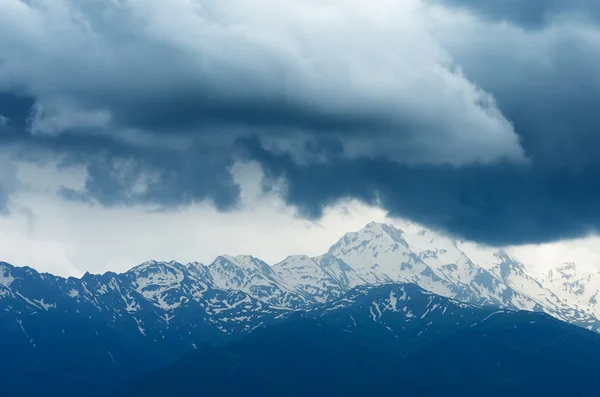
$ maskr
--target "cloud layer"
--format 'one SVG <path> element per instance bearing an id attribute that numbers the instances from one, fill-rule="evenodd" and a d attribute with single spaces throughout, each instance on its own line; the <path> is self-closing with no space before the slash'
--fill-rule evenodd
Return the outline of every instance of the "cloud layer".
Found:
<path id="1" fill-rule="evenodd" d="M 11 194 L 23 188 L 10 170 L 16 163 L 57 164 L 65 173 L 84 172 L 84 182 L 74 187 L 66 183 L 55 192 L 64 199 L 112 207 L 139 205 L 168 210 L 207 200 L 226 212 L 239 205 L 241 190 L 230 169 L 240 159 L 259 161 L 268 176 L 264 188 L 280 187 L 285 200 L 307 217 L 318 218 L 328 205 L 353 197 L 401 216 L 475 240 L 497 244 L 539 242 L 589 234 L 600 226 L 598 178 L 600 174 L 600 135 L 596 129 L 596 111 L 599 100 L 600 32 L 595 20 L 600 8 L 590 1 L 498 1 L 488 5 L 468 0 L 377 0 L 370 2 L 331 0 L 278 1 L 138 0 L 34 0 L 0 2 L 0 145 L 10 156 L 0 178 L 0 208 L 11 209 Z"/>

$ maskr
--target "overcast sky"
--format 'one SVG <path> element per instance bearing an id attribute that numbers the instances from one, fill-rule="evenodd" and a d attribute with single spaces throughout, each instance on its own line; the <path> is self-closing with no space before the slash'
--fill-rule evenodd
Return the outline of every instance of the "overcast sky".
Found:
<path id="1" fill-rule="evenodd" d="M 371 0 L 228 0 L 0 0 L 0 259 L 68 276 L 88 271 L 123 270 L 149 258 L 210 261 L 220 253 L 249 253 L 273 263 L 295 253 L 321 254 L 345 232 L 358 229 L 371 220 L 407 219 L 488 246 L 507 247 L 525 261 L 540 264 L 560 260 L 583 261 L 600 266 L 596 233 L 600 225 L 600 143 L 597 112 L 600 99 L 600 2 L 589 0 Z"/>

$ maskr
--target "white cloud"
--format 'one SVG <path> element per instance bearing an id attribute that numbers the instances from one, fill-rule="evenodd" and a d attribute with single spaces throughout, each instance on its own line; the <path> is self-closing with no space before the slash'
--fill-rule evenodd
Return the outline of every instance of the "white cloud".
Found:
<path id="1" fill-rule="evenodd" d="M 220 118 L 219 123 L 234 123 L 247 127 L 253 117 L 281 118 L 280 125 L 270 134 L 262 128 L 261 134 L 274 145 L 314 138 L 324 131 L 334 137 L 342 136 L 347 156 L 381 156 L 400 162 L 452 163 L 487 162 L 501 158 L 522 159 L 524 155 L 512 126 L 496 106 L 493 97 L 468 80 L 432 34 L 428 2 L 420 0 L 374 0 L 367 5 L 359 0 L 262 0 L 258 2 L 190 0 L 140 0 L 118 1 L 35 0 L 26 2 L 0 2 L 0 74 L 8 76 L 14 86 L 23 87 L 38 99 L 38 107 L 43 110 L 33 125 L 35 132 L 46 133 L 77 127 L 105 129 L 122 133 L 112 122 L 136 128 L 158 114 L 180 120 L 191 115 L 172 114 L 193 103 L 197 114 L 206 115 L 198 110 L 210 95 L 211 105 L 207 116 Z M 259 107 L 265 104 L 282 108 L 257 110 L 236 116 L 241 103 Z M 352 134 L 345 131 L 349 125 L 359 125 L 366 123 Z M 330 125 L 341 121 L 343 134 Z M 457 12 L 447 12 L 448 19 L 456 18 Z M 255 113 L 272 111 L 269 115 Z"/>
<path id="2" fill-rule="evenodd" d="M 0 146 L 0 215 L 10 204 L 12 193 L 18 188 L 19 182 L 17 176 L 17 169 L 10 153 L 8 150 L 3 150 Z"/>
<path id="3" fill-rule="evenodd" d="M 543 272 L 551 267 L 566 263 L 575 263 L 593 267 L 600 271 L 600 237 L 596 236 L 592 236 L 584 238 L 534 245 L 527 245 L 511 247 L 509 251 L 513 256 L 517 258 L 531 269 L 534 275 Z"/>

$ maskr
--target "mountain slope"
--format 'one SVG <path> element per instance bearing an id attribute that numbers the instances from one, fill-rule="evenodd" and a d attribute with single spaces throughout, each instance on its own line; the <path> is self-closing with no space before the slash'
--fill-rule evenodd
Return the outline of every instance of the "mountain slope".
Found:
<path id="1" fill-rule="evenodd" d="M 494 259 L 498 264 L 490 270 L 475 264 L 456 242 L 446 237 L 422 228 L 411 233 L 407 233 L 390 225 L 380 224 L 372 222 L 358 232 L 348 233 L 331 248 L 328 254 L 336 257 L 347 263 L 369 283 L 381 283 L 382 279 L 395 282 L 411 282 L 437 294 L 480 305 L 490 304 L 516 310 L 526 310 L 544 312 L 562 320 L 583 326 L 589 329 L 600 330 L 600 321 L 591 314 L 563 300 L 525 273 L 524 267 L 502 252 L 495 253 Z"/>
<path id="2" fill-rule="evenodd" d="M 332 256 L 326 255 L 315 258 L 310 258 L 304 255 L 291 256 L 273 266 L 273 270 L 287 286 L 291 287 L 305 295 L 313 302 L 324 303 L 339 296 L 354 286 L 366 283 L 354 270 L 341 260 Z"/>
<path id="3" fill-rule="evenodd" d="M 248 337 L 220 348 L 206 347 L 173 364 L 135 382 L 127 389 L 123 396 L 243 396 L 250 395 L 273 396 L 362 396 L 366 395 L 389 396 L 420 395 L 481 396 L 586 395 L 596 389 L 595 374 L 600 368 L 600 335 L 558 321 L 544 314 L 484 308 L 459 303 L 427 292 L 413 285 L 385 285 L 374 287 L 359 287 L 331 304 L 304 314 L 298 313 L 283 323 L 258 330 Z"/>
<path id="4" fill-rule="evenodd" d="M 552 291 L 559 297 L 571 305 L 600 319 L 600 272 L 597 268 L 574 263 L 564 263 L 550 268 L 539 276 L 539 282 L 546 288 Z"/>
<path id="5" fill-rule="evenodd" d="M 243 291 L 251 296 L 264 302 L 272 306 L 291 308 L 296 308 L 305 306 L 311 301 L 307 297 L 286 285 L 282 281 L 269 265 L 262 261 L 251 256 L 241 255 L 236 257 L 226 256 L 219 256 L 208 267 L 208 272 L 211 274 L 214 286 L 222 289 Z"/>
<path id="6" fill-rule="evenodd" d="M 12 381 L 4 384 L 4 395 L 27 395 L 76 396 L 81 395 L 81 390 L 92 390 L 100 395 L 130 378 L 180 357 L 203 343 L 220 344 L 239 337 L 264 324 L 275 320 L 288 311 L 271 307 L 241 291 L 228 291 L 215 288 L 185 266 L 176 262 L 147 262 L 123 274 L 108 273 L 98 276 L 87 274 L 80 279 L 67 279 L 39 273 L 30 268 L 18 268 L 0 262 L 3 292 L 0 302 L 0 370 Z M 32 378 L 45 381 L 32 382 Z"/>
<path id="7" fill-rule="evenodd" d="M 464 244 L 429 230 L 412 226 L 399 229 L 389 225 L 370 223 L 360 231 L 346 234 L 326 254 L 312 258 L 301 255 L 291 256 L 273 266 L 251 256 L 220 256 L 210 264 L 148 261 L 122 274 L 109 273 L 65 279 L 0 262 L 0 367 L 21 387 L 30 387 L 30 378 L 49 379 L 47 383 L 35 383 L 33 395 L 77 395 L 67 380 L 68 374 L 78 374 L 72 383 L 115 387 L 103 381 L 103 376 L 110 376 L 117 383 L 137 374 L 179 358 L 207 343 L 218 346 L 241 338 L 267 325 L 279 323 L 298 310 L 312 315 L 325 307 L 323 320 L 345 328 L 345 333 L 353 332 L 351 325 L 362 323 L 371 334 L 417 341 L 411 332 L 412 322 L 391 323 L 386 318 L 400 308 L 402 292 L 380 297 L 389 303 L 381 303 L 350 317 L 329 318 L 326 313 L 335 313 L 346 306 L 343 300 L 354 294 L 370 294 L 374 287 L 391 283 L 413 283 L 428 291 L 473 306 L 493 306 L 510 311 L 526 310 L 547 313 L 559 319 L 596 331 L 600 330 L 597 297 L 600 290 L 600 273 L 571 264 L 553 268 L 551 272 L 538 275 L 501 251 L 483 257 L 471 255 Z M 412 315 L 431 317 L 437 315 L 440 306 L 417 312 L 406 306 Z M 85 356 L 93 357 L 100 370 L 88 362 L 81 366 L 77 363 Z M 437 331 L 417 329 L 426 335 Z M 381 320 L 374 326 L 369 318 Z M 54 368 L 62 368 L 56 378 Z"/>

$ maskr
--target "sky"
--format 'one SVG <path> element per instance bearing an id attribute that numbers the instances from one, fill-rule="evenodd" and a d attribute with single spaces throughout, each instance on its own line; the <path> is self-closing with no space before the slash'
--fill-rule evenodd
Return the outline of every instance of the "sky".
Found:
<path id="1" fill-rule="evenodd" d="M 507 247 L 521 259 L 541 267 L 551 261 L 582 261 L 600 266 L 598 230 L 600 225 L 600 137 L 597 113 L 600 97 L 600 2 L 589 0 L 499 0 L 492 2 L 468 0 L 264 0 L 171 0 L 0 0 L 0 259 L 63 275 L 126 269 L 149 258 L 207 262 L 219 254 L 249 253 L 273 263 L 295 253 L 321 254 L 345 232 L 358 229 L 370 221 L 408 220 L 484 246 Z"/>

